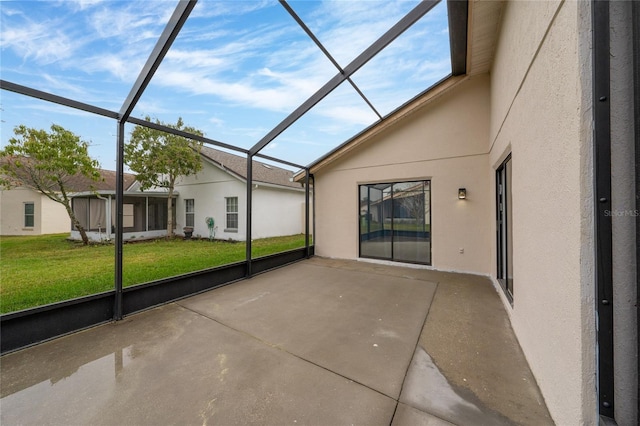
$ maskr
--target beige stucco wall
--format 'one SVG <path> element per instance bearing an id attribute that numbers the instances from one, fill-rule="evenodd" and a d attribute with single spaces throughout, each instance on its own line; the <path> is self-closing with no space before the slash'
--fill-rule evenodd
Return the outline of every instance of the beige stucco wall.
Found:
<path id="1" fill-rule="evenodd" d="M 70 220 L 63 206 L 32 190 L 18 187 L 10 190 L 0 190 L 0 235 L 35 235 L 70 232 Z M 34 203 L 34 227 L 30 228 L 24 227 L 24 203 L 28 202 Z"/>
<path id="2" fill-rule="evenodd" d="M 591 136 L 589 125 L 591 74 L 588 49 L 590 20 L 587 2 L 517 1 L 508 3 L 505 8 L 491 77 L 491 105 L 490 162 L 493 167 L 488 171 L 492 176 L 507 152 L 512 153 L 513 250 L 514 302 L 510 312 L 513 326 L 556 424 L 596 424 L 593 280 Z M 492 244 L 494 260 L 496 244 Z"/>
<path id="3" fill-rule="evenodd" d="M 358 258 L 359 184 L 424 179 L 431 179 L 432 263 L 434 268 L 489 274 L 491 270 L 489 248 L 494 240 L 490 231 L 492 199 L 490 193 L 491 182 L 486 172 L 489 167 L 487 151 L 488 142 L 489 80 L 487 75 L 479 75 L 464 81 L 433 102 L 393 125 L 349 153 L 316 173 L 316 255 L 352 259 Z M 459 186 L 467 189 L 468 199 L 462 202 L 456 198 Z"/>
<path id="4" fill-rule="evenodd" d="M 614 317 L 615 416 L 619 425 L 637 425 L 639 420 L 637 410 L 638 393 L 637 344 L 636 270 L 637 256 L 635 250 L 635 219 L 640 212 L 635 210 L 635 196 L 638 192 L 634 180 L 634 126 L 639 124 L 634 122 L 633 109 L 629 107 L 633 102 L 632 6 L 631 2 L 611 2 L 611 20 L 614 24 L 611 33 L 611 84 L 612 200 L 613 255 Z"/>
<path id="5" fill-rule="evenodd" d="M 55 202 L 45 196 L 41 196 L 41 212 L 40 219 L 41 233 L 46 234 L 63 233 L 70 232 L 71 226 L 71 221 L 65 208 L 59 203 Z"/>

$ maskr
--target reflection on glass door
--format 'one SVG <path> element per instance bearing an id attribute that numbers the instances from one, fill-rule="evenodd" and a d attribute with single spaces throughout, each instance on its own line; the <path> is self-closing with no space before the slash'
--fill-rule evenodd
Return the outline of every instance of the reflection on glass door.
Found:
<path id="1" fill-rule="evenodd" d="M 431 264 L 430 227 L 430 181 L 413 181 L 407 182 L 361 185 L 359 189 L 360 207 L 360 256 L 414 263 Z"/>
<path id="2" fill-rule="evenodd" d="M 496 173 L 496 193 L 497 197 L 496 201 L 497 225 L 497 277 L 505 292 L 510 301 L 513 301 L 513 259 L 512 226 L 512 211 L 511 188 L 512 175 L 511 156 L 509 156 L 499 168 Z"/>

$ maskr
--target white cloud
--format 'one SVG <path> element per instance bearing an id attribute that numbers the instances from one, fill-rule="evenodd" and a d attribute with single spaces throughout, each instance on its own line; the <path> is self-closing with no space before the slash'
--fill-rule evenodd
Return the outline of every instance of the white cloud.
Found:
<path id="1" fill-rule="evenodd" d="M 83 43 L 83 40 L 72 39 L 60 29 L 54 30 L 62 25 L 58 22 L 50 21 L 40 23 L 27 21 L 28 22 L 6 22 L 3 20 L 2 24 L 3 28 L 0 34 L 0 42 L 3 50 L 7 48 L 13 50 L 15 54 L 25 60 L 32 59 L 40 64 L 49 64 L 66 60 L 70 58 Z"/>
<path id="2" fill-rule="evenodd" d="M 272 87 L 264 87 L 258 86 L 249 81 L 229 82 L 205 76 L 198 72 L 175 70 L 159 70 L 154 79 L 154 83 L 167 87 L 171 87 L 197 95 L 212 95 L 220 97 L 232 105 L 240 105 L 273 111 L 290 111 L 305 100 L 307 94 L 298 91 L 303 85 L 299 83 L 294 87 L 277 85 Z"/>
<path id="3" fill-rule="evenodd" d="M 121 81 L 131 83 L 135 81 L 143 66 L 146 60 L 144 57 L 127 52 L 120 52 L 119 54 L 111 53 L 104 53 L 89 57 L 82 61 L 83 71 L 88 73 L 99 72 L 106 72 L 116 77 Z"/>
<path id="4" fill-rule="evenodd" d="M 232 2 L 223 1 L 215 2 L 206 2 L 202 1 L 197 3 L 190 16 L 194 18 L 207 18 L 223 16 L 237 15 L 241 15 L 274 6 L 274 2 L 266 0 L 254 1 L 245 0 Z"/>
<path id="5" fill-rule="evenodd" d="M 215 117 L 211 117 L 208 121 L 213 124 L 217 127 L 223 127 L 225 123 L 226 122 L 222 119 Z"/>
<path id="6" fill-rule="evenodd" d="M 141 40 L 151 35 L 148 31 L 140 31 L 140 29 L 152 25 L 158 25 L 157 16 L 153 16 L 142 14 L 140 8 L 133 8 L 121 9 L 109 8 L 105 6 L 91 14 L 89 22 L 93 29 L 100 38 L 118 37 L 119 39 L 123 39 L 130 43 Z M 159 31 L 155 36 L 156 37 L 161 33 Z"/>
<path id="7" fill-rule="evenodd" d="M 158 102 L 140 99 L 137 103 L 134 111 L 136 116 L 141 117 L 146 116 L 150 116 L 154 118 L 159 114 L 164 114 L 172 111 L 171 110 Z"/>
<path id="8" fill-rule="evenodd" d="M 201 50 L 197 49 L 193 50 L 187 50 L 171 49 L 166 56 L 167 63 L 173 62 L 183 67 L 185 66 L 191 68 L 200 68 L 204 67 L 208 68 L 210 72 L 217 73 L 232 66 L 234 62 L 227 58 L 223 58 L 217 54 L 217 52 L 213 50 Z"/>
<path id="9" fill-rule="evenodd" d="M 59 90 L 55 90 L 56 93 L 64 93 L 66 98 L 67 97 L 73 98 L 74 96 L 83 97 L 85 96 L 87 92 L 85 88 L 74 84 L 69 83 L 57 77 L 52 76 L 46 73 L 42 74 L 42 78 L 49 83 L 50 87 Z"/>
<path id="10" fill-rule="evenodd" d="M 58 3 L 69 6 L 77 10 L 84 10 L 95 6 L 102 3 L 107 0 L 63 0 Z"/>

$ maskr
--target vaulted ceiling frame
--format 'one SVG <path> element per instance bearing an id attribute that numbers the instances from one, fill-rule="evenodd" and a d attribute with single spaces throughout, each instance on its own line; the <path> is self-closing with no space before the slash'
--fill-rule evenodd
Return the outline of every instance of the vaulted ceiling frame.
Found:
<path id="1" fill-rule="evenodd" d="M 249 155 L 254 155 L 259 152 L 279 135 L 294 123 L 312 108 L 369 61 L 434 7 L 441 0 L 423 0 L 413 9 L 352 61 L 344 69 L 331 79 L 288 116 L 275 127 L 249 150 Z"/>
<path id="2" fill-rule="evenodd" d="M 246 154 L 250 164 L 252 156 L 256 156 L 307 170 L 309 168 L 261 154 L 262 149 L 345 81 L 349 83 L 379 118 L 383 119 L 374 106 L 351 79 L 352 75 L 367 63 L 433 8 L 441 0 L 423 0 L 385 33 L 346 66 L 342 68 L 303 21 L 284 0 L 279 1 L 282 5 L 336 68 L 338 73 L 252 147 L 248 150 L 131 116 L 132 112 L 195 6 L 198 0 L 180 0 L 118 113 L 102 108 L 6 81 L 0 79 L 0 88 L 6 90 L 114 119 L 118 121 L 117 138 L 117 181 L 116 185 L 117 201 L 117 229 L 122 229 L 122 212 L 124 161 L 124 127 L 127 122 L 185 137 Z M 458 43 L 452 42 L 452 62 L 457 57 L 457 65 L 453 65 L 454 72 L 463 73 L 467 64 L 458 58 L 466 57 L 466 42 L 461 44 L 460 40 L 466 40 L 466 16 L 467 0 L 449 0 L 449 13 L 457 9 L 455 20 L 450 15 L 450 25 L 458 23 L 454 33 L 458 33 L 464 29 L 464 37 L 458 37 Z M 116 300 L 115 318 L 120 319 L 122 315 L 122 235 L 120 231 L 116 235 Z M 465 55 L 460 54 L 460 46 L 465 46 Z"/>

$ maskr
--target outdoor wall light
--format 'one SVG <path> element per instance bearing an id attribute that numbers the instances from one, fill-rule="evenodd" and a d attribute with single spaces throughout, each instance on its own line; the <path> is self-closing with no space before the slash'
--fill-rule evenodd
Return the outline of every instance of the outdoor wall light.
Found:
<path id="1" fill-rule="evenodd" d="M 462 200 L 466 199 L 466 188 L 459 188 L 458 191 L 458 199 Z"/>

